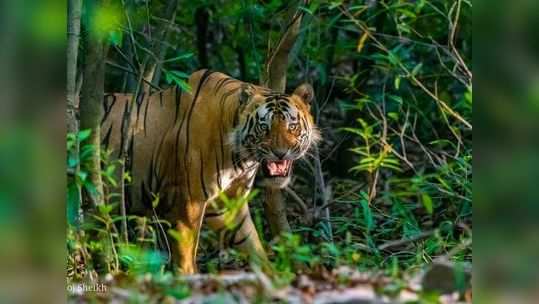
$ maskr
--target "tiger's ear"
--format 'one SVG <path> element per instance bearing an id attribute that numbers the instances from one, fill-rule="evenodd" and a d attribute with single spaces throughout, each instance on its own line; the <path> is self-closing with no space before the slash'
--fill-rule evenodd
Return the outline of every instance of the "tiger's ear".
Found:
<path id="1" fill-rule="evenodd" d="M 309 84 L 308 83 L 304 83 L 296 88 L 293 94 L 298 96 L 299 97 L 309 106 L 314 98 L 314 91 L 313 87 Z"/>
<path id="2" fill-rule="evenodd" d="M 244 83 L 243 83 L 240 88 L 240 92 L 239 99 L 241 105 L 246 104 L 249 100 L 254 94 L 254 89 L 251 85 Z"/>

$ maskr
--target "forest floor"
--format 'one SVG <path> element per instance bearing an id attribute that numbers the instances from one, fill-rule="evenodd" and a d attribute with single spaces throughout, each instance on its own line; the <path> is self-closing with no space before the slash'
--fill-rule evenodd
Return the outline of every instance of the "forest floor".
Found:
<path id="1" fill-rule="evenodd" d="M 339 267 L 331 271 L 321 270 L 315 275 L 300 274 L 289 284 L 279 284 L 261 272 L 226 272 L 219 274 L 198 274 L 187 276 L 175 276 L 170 273 L 160 274 L 146 274 L 138 276 L 130 276 L 123 274 L 105 276 L 100 290 L 93 292 L 81 290 L 82 284 L 72 284 L 68 302 L 146 303 L 313 303 L 471 303 L 472 299 L 469 271 L 465 270 L 464 289 L 460 288 L 455 269 L 449 263 L 438 263 L 412 276 L 405 276 L 401 279 L 391 278 L 375 272 L 360 272 L 346 266 Z"/>

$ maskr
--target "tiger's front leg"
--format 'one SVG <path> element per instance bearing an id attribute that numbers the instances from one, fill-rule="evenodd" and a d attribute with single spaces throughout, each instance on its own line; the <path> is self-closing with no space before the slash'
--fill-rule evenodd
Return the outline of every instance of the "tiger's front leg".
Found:
<path id="1" fill-rule="evenodd" d="M 225 246 L 238 248 L 240 252 L 249 257 L 251 261 L 262 267 L 266 271 L 269 263 L 255 226 L 252 220 L 249 210 L 248 205 L 244 204 L 239 210 L 228 210 L 221 212 L 212 210 L 207 213 L 206 218 L 206 222 L 212 230 L 218 232 L 221 236 Z"/>
<path id="2" fill-rule="evenodd" d="M 203 216 L 206 203 L 197 201 L 188 201 L 179 208 L 175 223 L 177 233 L 177 237 L 172 247 L 174 252 L 173 255 L 175 264 L 179 267 L 179 271 L 183 274 L 192 274 L 197 272 L 196 259 L 200 231 L 203 219 Z"/>

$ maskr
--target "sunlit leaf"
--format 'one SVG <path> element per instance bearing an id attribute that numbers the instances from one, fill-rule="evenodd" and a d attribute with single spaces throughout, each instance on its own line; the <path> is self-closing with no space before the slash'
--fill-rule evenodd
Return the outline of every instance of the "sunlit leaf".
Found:
<path id="1" fill-rule="evenodd" d="M 431 214 L 433 213 L 433 205 L 431 197 L 426 193 L 424 193 L 421 195 L 421 199 L 424 206 L 428 213 Z"/>

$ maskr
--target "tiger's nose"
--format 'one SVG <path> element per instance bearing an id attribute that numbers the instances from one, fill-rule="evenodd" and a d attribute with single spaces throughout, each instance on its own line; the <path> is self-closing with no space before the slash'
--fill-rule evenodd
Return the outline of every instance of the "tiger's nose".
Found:
<path id="1" fill-rule="evenodd" d="M 286 149 L 282 149 L 279 148 L 275 149 L 271 149 L 272 152 L 277 158 L 282 159 L 285 157 L 288 152 L 288 150 Z"/>

